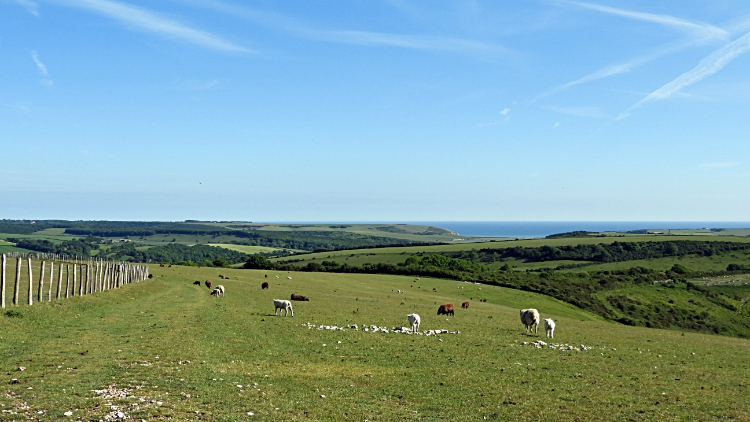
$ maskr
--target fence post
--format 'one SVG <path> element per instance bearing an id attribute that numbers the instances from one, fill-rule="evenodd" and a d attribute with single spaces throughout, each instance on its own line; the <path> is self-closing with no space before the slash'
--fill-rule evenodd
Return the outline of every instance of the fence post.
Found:
<path id="1" fill-rule="evenodd" d="M 54 279 L 53 277 L 54 275 L 54 261 L 51 262 L 50 271 L 50 280 L 48 290 L 48 302 L 51 302 L 52 296 L 52 287 Z"/>
<path id="2" fill-rule="evenodd" d="M 13 304 L 18 306 L 20 282 L 21 273 L 22 259 L 20 256 L 17 258 L 16 271 L 16 275 L 14 287 L 14 291 Z"/>
<path id="3" fill-rule="evenodd" d="M 40 272 L 38 287 L 38 296 L 37 300 L 38 302 L 42 302 L 43 298 L 43 286 L 46 261 L 42 261 L 41 265 Z"/>
<path id="4" fill-rule="evenodd" d="M 65 298 L 69 298 L 70 294 L 69 287 L 70 289 L 70 265 L 66 263 L 66 279 L 65 294 Z"/>
<path id="5" fill-rule="evenodd" d="M 84 284 L 84 264 L 81 264 L 80 270 L 80 277 L 78 293 L 79 296 L 82 296 L 84 292 L 83 288 Z"/>
<path id="6" fill-rule="evenodd" d="M 27 258 L 28 272 L 28 305 L 32 305 L 33 303 L 33 281 L 32 266 L 31 257 Z"/>
<path id="7" fill-rule="evenodd" d="M 6 263 L 7 259 L 5 254 L 2 254 L 1 262 L 2 269 L 0 273 L 0 303 L 2 308 L 6 308 L 6 283 L 7 285 L 6 278 Z"/>
<path id="8" fill-rule="evenodd" d="M 62 262 L 60 262 L 58 266 L 59 267 L 58 272 L 58 280 L 56 294 L 56 299 L 60 299 L 61 297 L 61 289 L 62 285 L 63 269 Z"/>

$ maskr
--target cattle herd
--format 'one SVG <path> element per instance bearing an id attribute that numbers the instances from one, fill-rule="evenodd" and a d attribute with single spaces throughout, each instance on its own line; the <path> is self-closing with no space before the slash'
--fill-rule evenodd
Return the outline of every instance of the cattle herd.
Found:
<path id="1" fill-rule="evenodd" d="M 520 319 L 527 333 L 531 332 L 538 333 L 538 326 L 540 322 L 540 316 L 538 310 L 530 308 L 520 310 Z M 285 316 L 289 315 L 294 316 L 292 305 L 291 301 L 310 301 L 307 297 L 291 293 L 290 300 L 273 299 L 275 310 L 274 315 L 279 315 L 283 312 Z M 416 333 L 419 329 L 421 319 L 418 314 L 408 314 L 407 316 L 412 333 Z M 455 306 L 451 303 L 447 303 L 439 306 L 437 315 L 446 315 L 455 316 Z M 543 320 L 545 332 L 548 338 L 554 338 L 555 322 L 548 318 Z M 223 285 L 217 285 L 209 294 L 219 297 L 224 296 L 225 289 Z M 269 289 L 269 283 L 265 281 L 260 285 L 262 290 Z M 469 309 L 469 302 L 462 302 L 461 309 Z M 210 280 L 206 280 L 204 285 L 211 290 L 212 284 Z M 193 285 L 200 285 L 200 281 L 195 281 Z M 228 279 L 230 278 L 220 275 L 221 279 Z M 268 274 L 263 277 L 268 279 Z M 487 301 L 483 298 L 482 303 Z M 292 279 L 292 277 L 287 277 L 287 279 Z M 432 291 L 437 291 L 434 287 Z M 415 281 L 419 281 L 418 277 Z"/>

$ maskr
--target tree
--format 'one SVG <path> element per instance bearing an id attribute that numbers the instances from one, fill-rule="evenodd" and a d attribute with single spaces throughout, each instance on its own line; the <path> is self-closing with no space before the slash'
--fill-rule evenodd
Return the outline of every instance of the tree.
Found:
<path id="1" fill-rule="evenodd" d="M 245 262 L 244 267 L 246 269 L 273 269 L 274 264 L 265 257 L 261 255 L 251 255 L 249 259 Z"/>

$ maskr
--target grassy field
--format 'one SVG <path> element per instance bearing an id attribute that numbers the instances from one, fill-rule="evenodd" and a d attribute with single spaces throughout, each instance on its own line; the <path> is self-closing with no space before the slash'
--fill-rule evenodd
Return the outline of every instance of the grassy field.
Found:
<path id="1" fill-rule="evenodd" d="M 281 262 L 293 260 L 300 260 L 294 264 L 303 266 L 310 262 L 326 260 L 336 261 L 342 264 L 359 265 L 366 263 L 389 263 L 394 264 L 402 262 L 410 255 L 425 253 L 453 252 L 457 251 L 517 247 L 559 246 L 585 244 L 608 244 L 618 241 L 638 242 L 651 241 L 686 240 L 707 241 L 705 236 L 674 236 L 638 235 L 640 236 L 616 237 L 601 237 L 517 240 L 452 244 L 427 246 L 397 247 L 321 252 L 273 259 L 272 261 Z M 552 261 L 541 263 L 524 263 L 519 261 L 509 263 L 509 265 L 517 265 L 519 269 L 551 267 L 571 263 L 571 261 Z M 742 237 L 723 237 L 715 240 L 743 242 L 750 242 L 750 238 Z M 627 261 L 627 268 L 634 266 L 628 263 L 637 261 Z"/>
<path id="2" fill-rule="evenodd" d="M 208 245 L 211 246 L 222 247 L 224 248 L 248 254 L 265 253 L 269 253 L 279 249 L 270 247 L 256 246 L 241 245 L 231 244 L 218 244 L 212 243 Z"/>
<path id="3" fill-rule="evenodd" d="M 241 224 L 212 223 L 208 225 L 238 229 L 252 229 L 268 231 L 283 231 L 290 232 L 297 231 L 348 232 L 374 236 L 382 236 L 421 242 L 451 242 L 470 239 L 470 237 L 462 236 L 448 230 L 433 226 L 409 224 L 309 224 L 302 223 L 296 224 L 255 224 L 249 223 Z"/>
<path id="4" fill-rule="evenodd" d="M 623 326 L 611 323 L 559 301 L 521 291 L 449 281 L 388 276 L 305 273 L 282 273 L 173 266 L 169 268 L 151 267 L 156 278 L 120 289 L 46 304 L 13 308 L 14 316 L 0 315 L 0 371 L 6 373 L 5 394 L 0 401 L 0 420 L 100 420 L 116 408 L 136 420 L 339 420 L 368 421 L 508 420 L 750 420 L 748 340 Z M 555 342 L 594 348 L 586 351 L 563 351 L 522 345 L 545 337 L 541 334 L 526 335 L 518 319 L 518 309 L 531 306 L 557 321 Z M 309 329 L 301 324 L 403 326 L 410 311 L 422 315 L 422 329 L 445 329 L 461 333 L 428 336 Z M 272 298 L 287 298 L 292 293 L 307 295 L 310 302 L 294 302 L 295 318 L 273 316 Z M 205 287 L 192 285 L 193 281 L 218 280 L 218 273 L 225 275 L 226 298 L 211 297 Z M 458 304 L 465 300 L 472 302 L 468 310 L 457 309 L 456 317 L 435 316 L 437 305 L 448 301 Z M 122 393 L 127 397 L 110 399 L 103 389 Z M 259 290 L 268 273 L 270 290 Z"/>

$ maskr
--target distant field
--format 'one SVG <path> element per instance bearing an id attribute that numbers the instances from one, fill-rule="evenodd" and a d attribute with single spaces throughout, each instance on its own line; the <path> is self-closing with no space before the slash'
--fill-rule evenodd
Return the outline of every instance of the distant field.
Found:
<path id="1" fill-rule="evenodd" d="M 266 247 L 260 246 L 237 245 L 235 244 L 218 244 L 212 243 L 208 246 L 213 246 L 220 247 L 248 254 L 265 253 L 269 253 L 280 249 L 277 248 Z"/>
<path id="2" fill-rule="evenodd" d="M 517 290 L 437 279 L 371 275 L 275 272 L 208 268 L 151 266 L 154 279 L 115 290 L 55 302 L 11 308 L 13 317 L 1 313 L 0 370 L 7 374 L 0 420 L 104 420 L 114 403 L 132 420 L 289 421 L 316 420 L 326 421 L 569 420 L 747 420 L 750 413 L 747 356 L 750 340 L 634 327 L 607 322 L 594 315 L 548 297 Z M 422 315 L 421 330 L 444 329 L 461 333 L 427 336 L 309 329 L 301 324 L 403 326 L 410 311 Z M 558 323 L 554 339 L 548 341 L 542 333 L 526 334 L 518 319 L 518 309 L 532 306 Z M 292 293 L 307 295 L 310 302 L 294 302 L 294 317 L 273 316 L 272 298 L 286 298 Z M 212 297 L 204 286 L 193 286 L 193 281 L 218 280 L 218 274 L 225 275 L 226 298 Z M 457 309 L 454 318 L 435 315 L 438 303 L 470 301 L 469 310 Z M 536 348 L 522 344 L 539 340 L 593 348 L 585 351 Z M 93 391 L 108 388 L 129 389 L 135 398 L 110 400 Z M 270 281 L 270 290 L 259 289 L 262 281 Z"/>
<path id="3" fill-rule="evenodd" d="M 65 240 L 70 240 L 75 239 L 81 236 L 60 235 L 54 234 L 37 234 L 39 233 L 46 232 L 46 230 L 42 231 L 27 235 L 19 234 L 14 234 L 0 233 L 0 239 L 14 238 L 23 239 L 40 239 L 47 240 L 53 243 L 60 243 Z M 49 229 L 52 230 L 58 230 L 56 229 Z"/>
<path id="4" fill-rule="evenodd" d="M 292 260 L 302 260 L 294 265 L 304 265 L 315 260 L 333 260 L 342 264 L 359 265 L 366 263 L 397 263 L 402 262 L 409 256 L 414 254 L 479 250 L 484 248 L 497 249 L 512 247 L 529 247 L 575 245 L 580 244 L 608 244 L 618 241 L 623 242 L 650 241 L 686 240 L 707 241 L 706 237 L 700 236 L 675 236 L 639 235 L 641 236 L 615 237 L 602 237 L 547 239 L 513 240 L 476 243 L 464 243 L 445 245 L 377 248 L 314 253 L 273 259 L 273 261 L 282 262 Z M 516 262 L 515 265 L 526 268 L 557 267 L 556 261 L 529 264 Z M 741 242 L 750 242 L 750 238 L 738 237 L 723 237 L 715 240 Z"/>
<path id="5" fill-rule="evenodd" d="M 469 239 L 468 237 L 458 235 L 445 229 L 433 226 L 406 224 L 295 224 L 243 224 L 209 223 L 214 226 L 241 229 L 252 229 L 268 231 L 284 231 L 288 232 L 299 231 L 328 231 L 349 232 L 373 236 L 379 236 L 423 242 L 451 242 Z"/>

